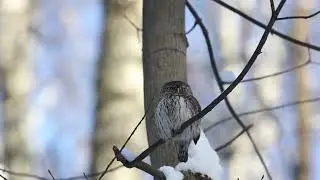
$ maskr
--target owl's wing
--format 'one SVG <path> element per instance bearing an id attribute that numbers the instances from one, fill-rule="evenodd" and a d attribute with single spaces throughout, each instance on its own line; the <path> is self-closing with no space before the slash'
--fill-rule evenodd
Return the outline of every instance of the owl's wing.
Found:
<path id="1" fill-rule="evenodd" d="M 199 113 L 201 111 L 201 107 L 198 101 L 194 96 L 190 95 L 191 96 L 187 96 L 186 98 L 190 104 L 192 111 L 192 117 Z M 196 145 L 200 137 L 200 133 L 198 130 L 199 134 L 196 134 L 196 136 L 194 136 L 193 140 Z M 199 128 L 200 124 L 200 120 L 199 120 L 196 122 L 194 123 L 197 124 L 196 128 Z"/>
<path id="2" fill-rule="evenodd" d="M 194 96 L 190 95 L 185 97 L 190 103 L 191 109 L 193 110 L 192 112 L 192 116 L 196 115 L 197 114 L 201 111 L 201 107 L 198 101 Z"/>

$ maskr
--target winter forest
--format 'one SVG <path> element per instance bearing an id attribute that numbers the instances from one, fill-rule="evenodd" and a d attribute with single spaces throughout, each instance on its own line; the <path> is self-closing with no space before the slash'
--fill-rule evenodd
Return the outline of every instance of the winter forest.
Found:
<path id="1" fill-rule="evenodd" d="M 320 65 L 320 1 L 315 0 L 77 0 L 0 0 L 0 179 L 7 180 L 149 180 L 154 179 L 183 180 L 320 180 Z"/>

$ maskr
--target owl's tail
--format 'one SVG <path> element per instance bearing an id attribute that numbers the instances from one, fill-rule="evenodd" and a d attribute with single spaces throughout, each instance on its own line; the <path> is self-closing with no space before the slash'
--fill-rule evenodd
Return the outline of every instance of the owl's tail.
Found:
<path id="1" fill-rule="evenodd" d="M 188 148 L 189 144 L 187 142 L 183 141 L 179 141 L 177 142 L 176 142 L 178 154 L 178 160 L 181 162 L 187 162 L 188 158 Z"/>

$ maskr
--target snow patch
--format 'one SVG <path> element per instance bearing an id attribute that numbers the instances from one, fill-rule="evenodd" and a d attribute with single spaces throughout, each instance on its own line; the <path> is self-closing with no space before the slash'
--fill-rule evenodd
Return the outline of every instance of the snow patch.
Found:
<path id="1" fill-rule="evenodd" d="M 217 153 L 216 152 L 213 148 L 211 148 L 210 144 L 203 131 L 201 129 L 201 133 L 200 138 L 196 145 L 192 141 L 189 147 L 188 152 L 188 161 L 184 163 L 184 162 L 179 163 L 175 168 L 176 170 L 181 171 L 190 171 L 196 173 L 196 172 L 201 173 L 207 175 L 214 180 L 220 180 L 221 178 L 222 171 L 222 167 L 220 164 L 220 160 Z"/>
<path id="2" fill-rule="evenodd" d="M 163 172 L 166 178 L 166 180 L 183 180 L 184 175 L 181 172 L 170 166 L 163 166 L 158 169 Z"/>
<path id="3" fill-rule="evenodd" d="M 124 149 L 121 151 L 121 153 L 125 158 L 125 159 L 129 161 L 133 161 L 136 157 L 136 155 L 132 152 L 126 148 L 122 148 Z"/>

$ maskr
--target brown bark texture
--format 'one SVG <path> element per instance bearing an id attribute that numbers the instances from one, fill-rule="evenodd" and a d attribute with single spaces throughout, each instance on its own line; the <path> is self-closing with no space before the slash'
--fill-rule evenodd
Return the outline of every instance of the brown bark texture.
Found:
<path id="1" fill-rule="evenodd" d="M 28 139 L 28 132 L 30 132 L 30 124 L 28 124 L 28 100 L 32 89 L 33 75 L 32 71 L 31 50 L 32 45 L 31 36 L 29 29 L 31 26 L 32 13 L 30 1 L 23 1 L 19 2 L 7 0 L 0 1 L 0 28 L 0 67 L 1 89 L 3 96 L 2 102 L 3 104 L 3 114 L 4 126 L 3 130 L 4 152 L 4 156 L 1 160 L 1 162 L 5 162 L 6 168 L 15 171 L 29 173 L 31 172 L 32 159 L 31 156 L 30 143 Z M 22 179 L 12 175 L 11 180 Z"/>
<path id="2" fill-rule="evenodd" d="M 96 121 L 93 140 L 92 161 L 92 172 L 99 172 L 103 170 L 114 156 L 112 149 L 113 144 L 120 148 L 143 115 L 144 111 L 143 106 L 143 94 L 142 55 L 141 47 L 142 45 L 140 32 L 136 27 L 141 27 L 142 17 L 142 0 L 107 0 L 103 2 L 104 10 L 103 30 L 101 40 L 102 42 L 100 58 L 98 66 L 97 81 L 97 96 Z M 131 151 L 138 153 L 147 147 L 147 140 L 146 136 L 145 125 L 142 124 L 129 143 L 126 147 Z M 117 170 L 106 174 L 103 179 L 128 179 L 133 180 L 142 178 L 140 170 L 134 169 L 121 168 Z M 114 162 L 112 167 L 119 165 L 119 162 Z"/>
<path id="3" fill-rule="evenodd" d="M 310 124 L 310 112 L 307 106 L 298 106 L 298 120 L 297 124 L 298 142 L 298 147 L 299 157 L 298 162 L 299 164 L 297 180 L 306 180 L 310 179 L 310 160 L 309 162 L 310 156 Z M 305 84 L 307 78 L 307 71 L 306 67 L 301 69 L 296 72 L 297 78 L 297 99 L 305 99 L 309 98 L 308 94 L 308 90 Z M 296 39 L 305 40 L 307 41 L 308 31 L 309 31 L 309 27 L 308 19 L 294 19 L 293 35 Z M 307 49 L 299 46 L 293 45 L 293 52 L 292 50 L 295 65 L 305 61 L 308 56 Z M 301 1 L 298 6 L 294 13 L 299 15 L 302 14 L 306 14 L 311 13 L 306 9 L 299 6 L 305 3 L 301 0 L 297 1 L 297 2 Z M 309 2 L 304 2 L 307 4 Z"/>
<path id="4" fill-rule="evenodd" d="M 144 84 L 145 110 L 152 108 L 149 112 L 154 112 L 155 104 L 154 102 L 158 99 L 160 89 L 163 84 L 169 81 L 178 80 L 186 82 L 187 81 L 186 66 L 186 40 L 184 35 L 185 29 L 185 0 L 168 0 L 164 1 L 160 0 L 145 0 L 143 6 L 143 60 Z M 175 165 L 178 163 L 177 158 L 176 151 L 172 143 L 169 142 L 160 147 L 151 154 L 152 167 L 158 168 L 164 165 Z M 147 123 L 146 121 L 149 146 L 159 139 L 156 133 L 152 113 L 147 113 Z M 155 99 L 153 103 L 151 99 Z"/>

